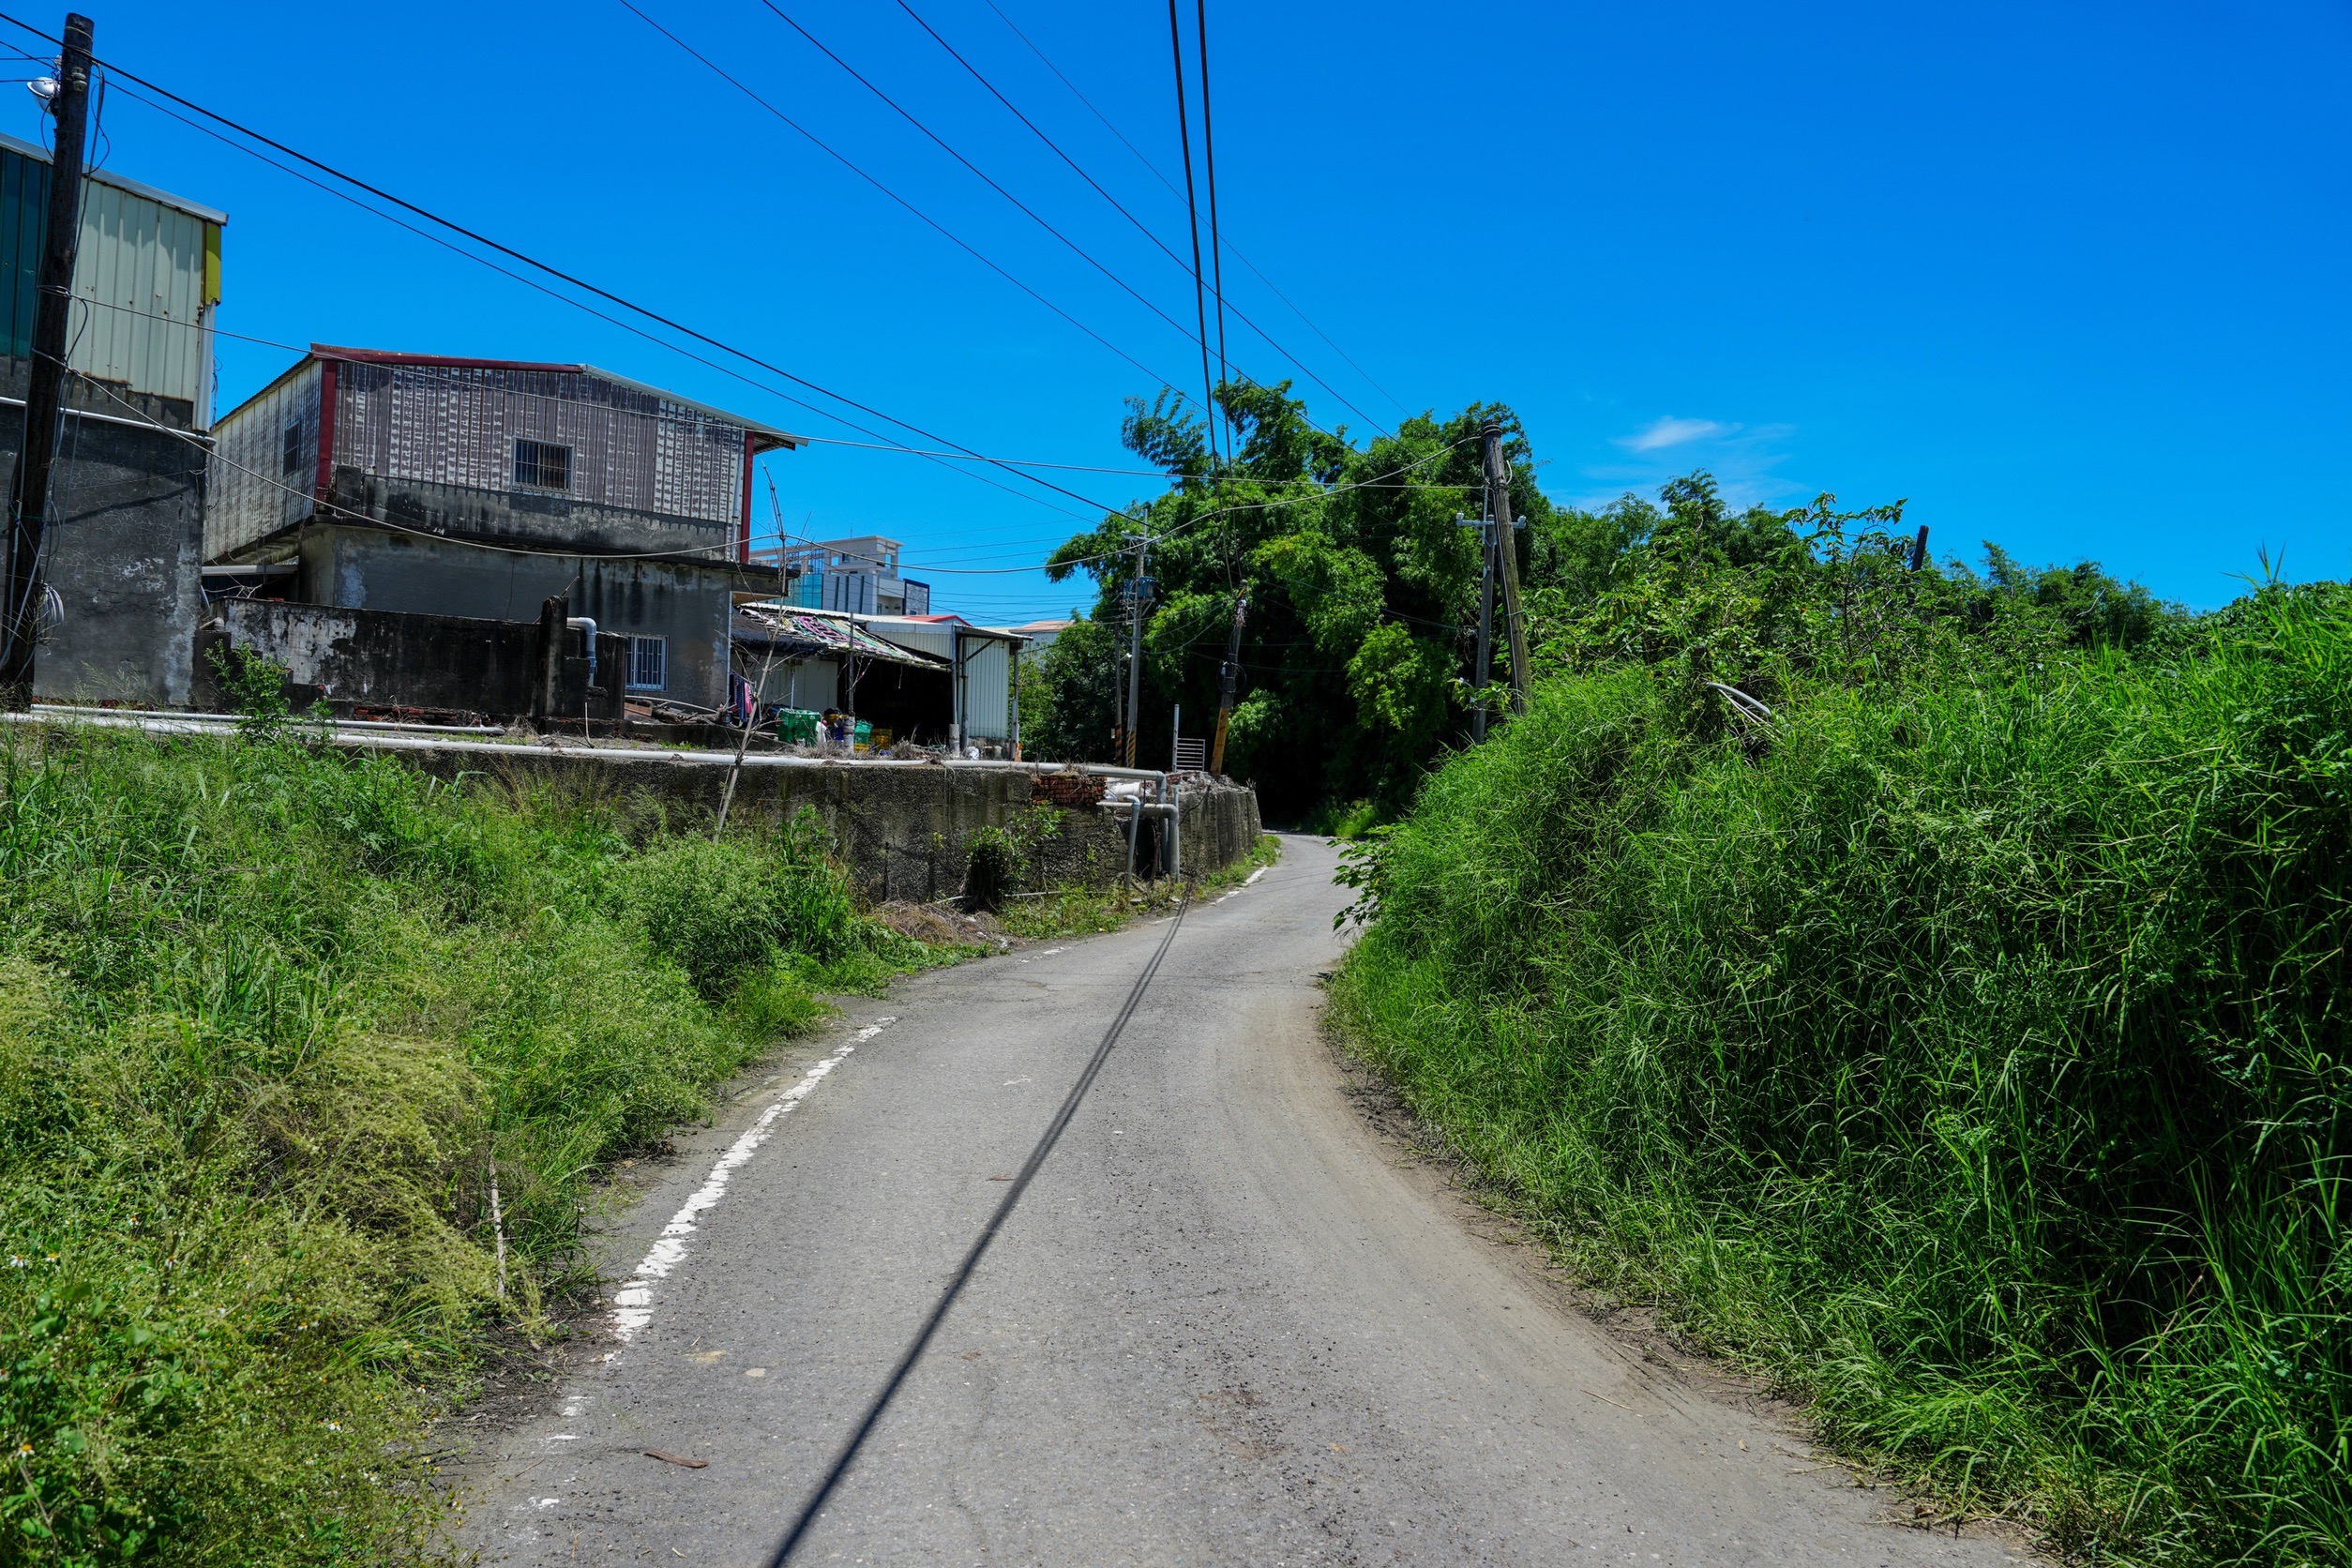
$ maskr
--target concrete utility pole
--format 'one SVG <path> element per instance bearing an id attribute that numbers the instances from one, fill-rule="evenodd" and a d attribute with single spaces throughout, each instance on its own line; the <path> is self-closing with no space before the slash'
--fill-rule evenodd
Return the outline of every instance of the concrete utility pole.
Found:
<path id="1" fill-rule="evenodd" d="M 1501 452 L 1500 422 L 1489 419 L 1483 428 L 1484 464 L 1489 517 L 1494 530 L 1491 548 L 1500 563 L 1507 637 L 1511 660 L 1511 679 L 1514 713 L 1527 712 L 1530 664 L 1520 602 L 1515 540 L 1509 494 L 1510 475 Z"/>
<path id="2" fill-rule="evenodd" d="M 1137 764 L 1138 730 L 1140 723 L 1140 681 L 1143 625 L 1150 585 L 1148 575 L 1148 542 L 1140 542 L 1138 548 L 1138 565 L 1133 583 L 1130 664 L 1128 673 L 1127 721 L 1124 733 L 1123 763 L 1130 768 Z"/>
<path id="3" fill-rule="evenodd" d="M 1226 657 L 1220 671 L 1220 705 L 1209 765 L 1211 776 L 1222 776 L 1225 747 L 1230 716 L 1235 702 L 1239 666 L 1238 656 L 1246 610 L 1248 589 L 1245 583 L 1238 594 Z"/>
<path id="4" fill-rule="evenodd" d="M 47 219 L 37 282 L 38 295 L 23 424 L 11 505 L 6 603 L 0 607 L 6 648 L 0 652 L 0 707 L 29 708 L 35 673 L 35 645 L 43 594 L 39 564 L 65 379 L 72 276 L 78 248 L 80 206 L 94 24 L 86 15 L 68 13 L 56 91 L 49 105 L 56 121 Z"/>
<path id="5" fill-rule="evenodd" d="M 1491 677 L 1492 619 L 1495 587 L 1495 543 L 1492 519 L 1490 515 L 1479 524 L 1484 550 L 1481 582 L 1481 594 L 1472 682 L 1474 688 L 1483 691 Z M 1472 714 L 1473 744 L 1485 744 L 1488 726 L 1487 704 L 1482 697 Z"/>

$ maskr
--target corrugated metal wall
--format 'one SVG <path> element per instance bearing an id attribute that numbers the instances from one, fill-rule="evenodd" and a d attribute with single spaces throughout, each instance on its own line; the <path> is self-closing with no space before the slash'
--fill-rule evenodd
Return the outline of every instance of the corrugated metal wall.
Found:
<path id="1" fill-rule="evenodd" d="M 307 362 L 221 420 L 209 463 L 204 557 L 212 562 L 306 519 L 313 513 L 322 376 L 319 363 Z M 294 463 L 288 467 L 287 430 L 298 425 Z"/>
<path id="2" fill-rule="evenodd" d="M 39 258 L 50 185 L 49 164 L 0 148 L 0 312 L 4 312 L 5 351 L 8 357 L 22 359 L 30 357 Z"/>
<path id="3" fill-rule="evenodd" d="M 1011 731 L 1011 687 L 1013 662 L 1009 655 L 1011 644 L 996 639 L 977 637 L 948 624 L 878 620 L 867 624 L 869 632 L 893 643 L 950 659 L 959 641 L 963 656 L 963 701 L 967 737 L 973 739 L 1009 739 Z"/>
<path id="4" fill-rule="evenodd" d="M 192 429 L 208 430 L 212 416 L 210 325 L 218 291 L 219 225 L 94 177 L 83 187 L 83 229 L 75 269 L 68 363 L 77 370 L 141 394 L 185 402 Z M 8 357 L 30 357 L 38 264 L 51 178 L 48 162 L 0 147 L 0 333 Z"/>
<path id="5" fill-rule="evenodd" d="M 734 527 L 741 517 L 746 430 L 639 390 L 586 374 L 456 367 L 412 367 L 346 361 L 339 363 L 334 463 L 368 474 L 503 492 L 514 489 L 514 443 L 520 439 L 571 448 L 569 495 L 591 503 Z"/>
<path id="6" fill-rule="evenodd" d="M 188 402 L 198 430 L 211 424 L 211 400 L 206 257 L 216 225 L 95 179 L 83 187 L 83 229 L 74 277 L 75 312 L 68 360 L 73 368 L 98 380 L 127 384 L 131 390 Z"/>

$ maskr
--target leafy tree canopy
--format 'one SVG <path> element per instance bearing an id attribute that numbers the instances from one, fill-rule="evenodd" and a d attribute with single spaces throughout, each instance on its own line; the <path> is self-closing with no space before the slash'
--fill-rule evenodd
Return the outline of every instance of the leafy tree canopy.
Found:
<path id="1" fill-rule="evenodd" d="M 1366 445 L 1313 426 L 1287 384 L 1219 388 L 1220 440 L 1169 391 L 1126 401 L 1123 445 L 1168 475 L 1168 488 L 1066 541 L 1046 564 L 1053 580 L 1089 580 L 1095 602 L 1023 678 L 1024 730 L 1036 755 L 1109 761 L 1132 627 L 1125 598 L 1141 559 L 1148 560 L 1138 762 L 1167 766 L 1173 708 L 1189 736 L 1214 731 L 1227 638 L 1241 592 L 1248 600 L 1225 771 L 1256 783 L 1272 820 L 1298 819 L 1324 805 L 1368 799 L 1384 813 L 1400 809 L 1442 751 L 1467 742 L 1472 706 L 1500 695 L 1470 679 L 1482 562 L 1476 520 L 1484 505 L 1479 431 L 1488 417 L 1500 422 L 1535 671 L 1621 659 L 1682 667 L 1692 723 L 1725 722 L 1708 682 L 1738 686 L 1768 701 L 1798 673 L 1858 680 L 1891 675 L 1925 658 L 2033 656 L 2072 646 L 2138 644 L 2182 622 L 2180 612 L 2089 565 L 2031 571 L 1989 543 L 1981 575 L 1954 560 L 1910 571 L 1900 503 L 1846 512 L 1827 494 L 1801 509 L 1733 508 L 1704 471 L 1666 483 L 1654 503 L 1630 494 L 1597 511 L 1555 505 L 1536 485 L 1534 458 L 1515 413 L 1500 403 L 1417 415 Z M 1508 653 L 1497 607 L 1495 681 L 1505 679 Z"/>

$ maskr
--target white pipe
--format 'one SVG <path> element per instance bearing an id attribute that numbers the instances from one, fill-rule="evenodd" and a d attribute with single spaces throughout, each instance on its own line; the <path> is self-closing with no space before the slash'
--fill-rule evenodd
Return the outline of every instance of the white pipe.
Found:
<path id="1" fill-rule="evenodd" d="M 564 755 L 658 761 L 674 766 L 734 766 L 732 751 L 690 751 L 641 746 L 616 746 L 560 744 L 560 737 L 543 736 L 534 743 L 434 738 L 429 735 L 352 733 L 334 736 L 336 743 L 358 748 L 391 750 L 442 750 L 493 757 Z M 779 753 L 751 753 L 743 760 L 745 768 L 854 767 L 862 769 L 916 769 L 940 766 L 958 772 L 1009 771 L 1034 776 L 1071 770 L 1068 766 L 998 760 L 860 758 L 802 756 Z M 157 718 L 123 718 L 124 710 L 101 710 L 96 715 L 59 715 L 48 712 L 0 712 L 0 720 L 16 723 L 81 723 L 101 728 L 141 729 L 155 733 L 220 733 L 220 719 L 204 723 L 198 716 L 175 714 Z M 1076 770 L 1092 776 L 1157 782 L 1166 776 L 1154 771 L 1097 764 L 1075 764 Z"/>
<path id="2" fill-rule="evenodd" d="M 117 719 L 155 718 L 219 725 L 232 725 L 241 721 L 240 715 L 173 711 L 93 707 L 37 701 L 34 706 L 38 713 Z M 463 726 L 380 720 L 335 719 L 330 721 L 337 729 L 435 734 L 502 735 L 507 732 L 504 725 Z"/>
<path id="3" fill-rule="evenodd" d="M 573 617 L 566 620 L 566 627 L 583 630 L 588 666 L 588 683 L 592 690 L 596 685 L 597 664 L 596 645 L 597 626 L 595 619 L 584 617 Z"/>

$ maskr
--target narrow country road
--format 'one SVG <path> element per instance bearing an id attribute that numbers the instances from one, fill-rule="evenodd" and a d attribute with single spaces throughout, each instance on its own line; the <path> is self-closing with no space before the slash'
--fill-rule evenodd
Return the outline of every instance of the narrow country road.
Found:
<path id="1" fill-rule="evenodd" d="M 2017 1559 L 1998 1543 L 1885 1524 L 1891 1494 L 1857 1488 L 1764 1416 L 1656 1366 L 1557 1301 L 1519 1248 L 1478 1235 L 1438 1178 L 1364 1123 L 1318 1031 L 1319 977 L 1339 956 L 1333 852 L 1319 839 L 1289 837 L 1282 863 L 1244 891 L 1192 909 L 1089 1095 L 792 1560 L 942 1564 L 1306 1563 L 1995 1564 Z M 739 1101 L 610 1236 L 622 1338 L 481 1462 L 467 1530 L 487 1561 L 761 1565 L 940 1295 L 1167 932 L 1151 924 L 1121 934 L 1023 952 L 909 980 L 801 1050 L 767 1090 Z"/>

